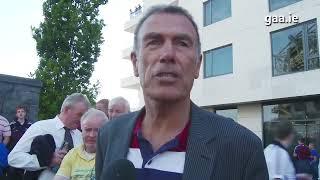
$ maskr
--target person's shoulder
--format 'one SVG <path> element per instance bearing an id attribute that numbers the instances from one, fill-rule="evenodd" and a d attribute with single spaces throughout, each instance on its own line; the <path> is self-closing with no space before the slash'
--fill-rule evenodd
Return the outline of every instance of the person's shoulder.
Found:
<path id="1" fill-rule="evenodd" d="M 5 117 L 0 115 L 0 121 L 4 121 L 8 122 L 8 121 Z"/>
<path id="2" fill-rule="evenodd" d="M 24 126 L 27 128 L 28 128 L 34 123 L 29 122 Z"/>
<path id="3" fill-rule="evenodd" d="M 315 154 L 319 154 L 318 153 L 316 149 L 312 149 L 311 152 L 311 153 Z"/>
<path id="4" fill-rule="evenodd" d="M 0 125 L 9 125 L 9 121 L 4 117 L 0 115 Z"/>
<path id="5" fill-rule="evenodd" d="M 81 153 L 83 147 L 81 146 L 83 145 L 79 145 L 79 146 L 73 148 L 69 151 L 68 151 L 67 155 L 69 155 L 67 157 L 71 159 L 73 159 L 78 155 Z"/>
<path id="6" fill-rule="evenodd" d="M 30 128 L 30 130 L 35 129 L 41 129 L 49 127 L 55 127 L 56 125 L 56 121 L 54 117 L 53 119 L 39 120 L 29 125 L 27 126 L 29 126 L 27 130 L 27 132 Z"/>
<path id="7" fill-rule="evenodd" d="M 11 128 L 15 126 L 16 126 L 17 122 L 14 120 L 10 122 L 10 126 Z"/>
<path id="8" fill-rule="evenodd" d="M 264 150 L 265 154 L 280 153 L 286 155 L 288 155 L 287 151 L 277 145 L 273 144 L 269 144 Z"/>
<path id="9" fill-rule="evenodd" d="M 53 119 L 49 119 L 39 120 L 31 124 L 32 125 L 36 125 L 51 124 L 56 124 L 57 122 L 56 123 L 57 119 L 55 118 L 51 118 Z"/>
<path id="10" fill-rule="evenodd" d="M 138 114 L 138 111 L 134 112 L 132 112 L 122 115 L 111 120 L 102 127 L 104 128 L 117 128 L 122 126 L 126 124 Z"/>
<path id="11" fill-rule="evenodd" d="M 136 112 L 132 112 L 122 115 L 111 120 L 103 126 L 100 130 L 101 133 L 105 133 L 111 131 L 115 132 L 120 131 L 122 131 L 124 126 L 126 125 L 133 120 L 135 120 L 135 117 L 138 115 L 139 111 L 134 111 Z"/>
<path id="12" fill-rule="evenodd" d="M 28 119 L 26 119 L 26 123 L 27 121 L 26 126 L 30 126 L 35 122 Z"/>

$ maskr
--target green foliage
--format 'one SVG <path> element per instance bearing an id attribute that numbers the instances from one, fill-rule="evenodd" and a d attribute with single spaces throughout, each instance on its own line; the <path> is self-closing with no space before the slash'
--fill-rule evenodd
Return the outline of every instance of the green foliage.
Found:
<path id="1" fill-rule="evenodd" d="M 93 103 L 99 88 L 99 82 L 92 84 L 90 82 L 95 63 L 100 54 L 100 47 L 103 42 L 102 31 L 104 24 L 103 20 L 98 18 L 99 12 L 99 6 L 107 3 L 107 0 L 46 0 L 43 5 L 44 22 L 42 22 L 38 28 L 32 27 L 33 37 L 37 44 L 36 48 L 40 61 L 37 70 L 34 72 L 33 77 L 42 81 L 43 85 L 40 97 L 40 104 L 39 119 L 45 119 L 53 117 L 60 112 L 61 105 L 65 97 L 70 94 L 76 92 L 80 92 L 86 94 Z"/>

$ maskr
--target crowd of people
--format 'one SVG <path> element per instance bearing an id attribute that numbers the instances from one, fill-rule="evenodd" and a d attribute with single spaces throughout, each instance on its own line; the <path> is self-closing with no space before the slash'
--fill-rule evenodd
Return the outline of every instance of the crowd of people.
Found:
<path id="1" fill-rule="evenodd" d="M 60 113 L 52 119 L 43 120 L 34 123 L 27 118 L 27 107 L 20 105 L 16 107 L 16 118 L 10 122 L 5 118 L 0 115 L 0 145 L 0 153 L 1 157 L 0 168 L 1 173 L 0 179 L 16 180 L 51 179 L 63 180 L 75 177 L 82 179 L 88 179 L 95 176 L 94 166 L 95 162 L 96 140 L 99 128 L 108 121 L 131 111 L 128 101 L 122 97 L 117 97 L 111 100 L 110 102 L 106 99 L 99 100 L 95 105 L 96 109 L 92 108 L 90 103 L 86 96 L 80 93 L 75 93 L 66 97 L 61 107 Z"/>
<path id="2" fill-rule="evenodd" d="M 231 119 L 203 110 L 190 100 L 190 95 L 194 80 L 199 77 L 202 59 L 200 38 L 197 25 L 190 14 L 184 8 L 169 5 L 152 7 L 138 22 L 134 35 L 134 45 L 131 57 L 135 76 L 139 77 L 144 99 L 145 105 L 140 111 L 130 113 L 129 102 L 120 96 L 109 101 L 105 99 L 98 101 L 93 109 L 86 96 L 77 92 L 66 97 L 57 116 L 51 119 L 38 121 L 32 124 L 26 117 L 26 109 L 17 106 L 16 117 L 10 125 L 7 119 L 0 116 L 0 130 L 1 150 L 9 147 L 8 168 L 4 157 L 4 163 L 0 166 L 5 174 L 11 180 L 19 179 L 70 180 L 104 180 L 113 177 L 110 173 L 115 173 L 120 178 L 124 174 L 112 167 L 114 162 L 121 160 L 131 161 L 136 177 L 128 180 L 158 180 L 162 179 L 183 180 L 249 180 L 302 179 L 309 180 L 317 178 L 316 174 L 319 158 L 313 142 L 307 146 L 301 141 L 292 154 L 288 150 L 294 139 L 294 129 L 291 123 L 283 121 L 274 126 L 274 142 L 263 149 L 261 141 L 254 133 Z"/>
<path id="3" fill-rule="evenodd" d="M 264 151 L 268 169 L 270 179 L 289 179 L 312 180 L 317 180 L 319 172 L 318 168 L 319 164 L 319 155 L 315 147 L 315 143 L 311 141 L 308 146 L 305 143 L 305 138 L 300 138 L 292 153 L 289 151 L 289 147 L 294 143 L 295 133 L 292 123 L 287 121 L 281 121 L 281 122 L 274 124 L 273 130 L 274 140 L 271 144 L 266 147 Z"/>

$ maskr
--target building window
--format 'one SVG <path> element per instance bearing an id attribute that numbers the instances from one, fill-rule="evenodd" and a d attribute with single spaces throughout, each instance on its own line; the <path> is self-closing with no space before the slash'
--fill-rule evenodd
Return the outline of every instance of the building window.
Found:
<path id="1" fill-rule="evenodd" d="M 273 76 L 281 75 L 290 73 L 310 70 L 320 68 L 319 53 L 318 44 L 317 29 L 317 25 L 316 20 L 312 20 L 289 28 L 271 33 L 272 49 Z"/>
<path id="2" fill-rule="evenodd" d="M 315 142 L 318 150 L 320 150 L 320 98 L 313 98 L 313 100 L 305 100 L 293 101 L 286 103 L 282 103 L 267 105 L 263 105 L 263 115 L 264 125 L 263 123 L 264 145 L 266 146 L 272 143 L 273 137 L 272 127 L 275 123 L 286 120 L 292 122 L 296 133 L 296 137 L 294 143 L 290 148 L 291 152 L 297 143 L 297 139 L 301 138 L 305 138 L 307 142 Z"/>
<path id="3" fill-rule="evenodd" d="M 233 60 L 232 49 L 232 45 L 228 45 L 223 47 L 222 47 L 204 52 L 204 78 L 206 78 L 221 75 L 228 74 L 233 72 Z"/>
<path id="4" fill-rule="evenodd" d="M 217 110 L 217 109 L 215 110 L 216 114 L 229 118 L 233 119 L 234 121 L 238 121 L 238 109 L 236 108 L 232 108 L 234 109 L 225 109 Z"/>
<path id="5" fill-rule="evenodd" d="M 214 23 L 220 21 L 229 17 L 231 17 L 231 0 L 209 0 L 205 2 L 204 2 L 203 6 L 204 10 L 203 9 L 204 15 L 204 26 L 206 26 Z"/>
<path id="6" fill-rule="evenodd" d="M 291 4 L 293 4 L 302 0 L 269 0 L 269 7 L 270 11 L 271 11 L 282 8 L 283 7 L 287 6 Z"/>

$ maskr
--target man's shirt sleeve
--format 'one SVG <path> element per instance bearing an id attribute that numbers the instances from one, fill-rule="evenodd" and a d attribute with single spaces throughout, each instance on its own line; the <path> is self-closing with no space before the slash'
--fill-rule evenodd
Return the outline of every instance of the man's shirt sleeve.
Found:
<path id="1" fill-rule="evenodd" d="M 41 131 L 40 126 L 39 128 L 36 123 L 29 127 L 27 130 L 10 153 L 8 157 L 8 161 L 9 165 L 13 167 L 20 168 L 30 171 L 34 171 L 38 170 L 43 169 L 39 164 L 38 160 L 36 155 L 33 155 L 29 154 L 31 146 L 31 144 L 34 138 L 39 135 L 42 135 L 43 132 Z"/>

